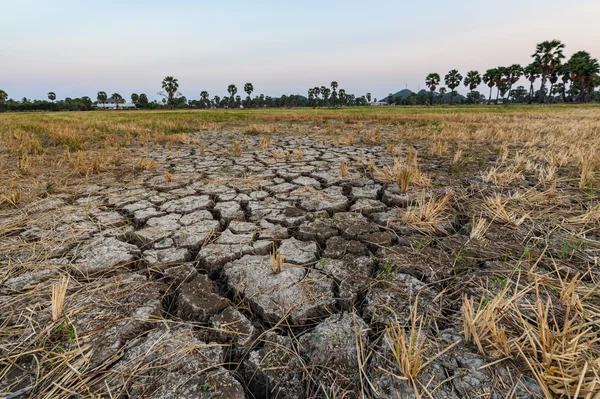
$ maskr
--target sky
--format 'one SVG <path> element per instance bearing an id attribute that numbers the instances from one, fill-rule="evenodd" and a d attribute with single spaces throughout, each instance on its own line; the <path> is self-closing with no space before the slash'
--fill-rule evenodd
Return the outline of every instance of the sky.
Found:
<path id="1" fill-rule="evenodd" d="M 463 74 L 472 69 L 481 71 L 501 65 L 528 64 L 538 42 L 557 38 L 566 44 L 566 56 L 583 49 L 600 59 L 600 0 L 505 0 L 501 2 L 474 0 L 432 0 L 426 1 L 386 0 L 373 1 L 333 0 L 276 1 L 272 0 L 179 0 L 175 2 L 160 0 L 103 0 L 97 1 L 65 0 L 0 0 L 2 19 L 0 27 L 0 88 L 16 99 L 26 98 L 44 99 L 49 91 L 55 92 L 58 98 L 88 96 L 95 99 L 97 91 L 117 92 L 127 98 L 133 93 L 146 93 L 151 100 L 157 98 L 163 77 L 170 75 L 179 79 L 181 93 L 189 99 L 198 99 L 202 89 L 211 95 L 225 96 L 228 84 L 236 84 L 240 95 L 245 82 L 254 83 L 255 95 L 306 94 L 309 87 L 328 85 L 334 80 L 349 93 L 359 96 L 369 92 L 378 99 L 407 87 L 414 91 L 423 88 L 427 73 L 437 72 L 442 76 L 451 69 L 457 69 Z M 479 88 L 486 95 L 487 87 Z"/>

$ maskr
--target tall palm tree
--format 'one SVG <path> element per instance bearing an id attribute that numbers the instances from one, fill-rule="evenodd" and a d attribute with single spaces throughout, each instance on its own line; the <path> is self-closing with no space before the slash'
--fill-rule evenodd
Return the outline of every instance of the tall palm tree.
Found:
<path id="1" fill-rule="evenodd" d="M 132 93 L 130 99 L 131 97 L 131 102 L 135 105 L 137 105 L 139 101 L 139 95 L 136 93 Z"/>
<path id="2" fill-rule="evenodd" d="M 331 98 L 334 106 L 336 105 L 337 95 L 338 82 L 336 81 L 332 81 L 330 85 L 331 89 Z"/>
<path id="3" fill-rule="evenodd" d="M 496 104 L 499 104 L 499 99 L 501 92 L 503 99 L 508 87 L 509 71 L 507 67 L 496 67 L 496 74 L 494 78 L 494 82 L 496 87 L 497 87 L 497 91 Z"/>
<path id="4" fill-rule="evenodd" d="M 565 46 L 563 43 L 558 40 L 550 40 L 552 41 L 547 41 L 537 44 L 536 51 L 532 56 L 536 62 L 541 66 L 541 85 L 540 89 L 541 97 L 541 102 L 545 102 L 546 86 L 546 82 L 550 77 L 552 75 L 556 73 L 556 70 L 564 57 L 563 51 Z"/>
<path id="5" fill-rule="evenodd" d="M 557 73 L 560 77 L 562 84 L 561 91 L 561 95 L 563 102 L 567 103 L 567 98 L 566 94 L 567 90 L 566 88 L 571 78 L 571 71 L 570 64 L 571 63 L 568 62 L 561 64 L 557 70 Z"/>
<path id="6" fill-rule="evenodd" d="M 508 88 L 508 92 L 509 94 L 512 89 L 513 85 L 519 81 L 519 80 L 523 75 L 523 68 L 521 65 L 517 64 L 513 64 L 507 68 L 509 86 Z"/>
<path id="7" fill-rule="evenodd" d="M 234 84 L 230 84 L 227 90 L 230 95 L 229 100 L 231 101 L 229 101 L 232 107 L 233 106 L 235 99 L 235 95 L 237 92 L 237 88 Z"/>
<path id="8" fill-rule="evenodd" d="M 209 108 L 209 94 L 208 92 L 204 90 L 205 91 L 201 91 L 200 96 L 201 99 L 204 106 L 204 107 Z"/>
<path id="9" fill-rule="evenodd" d="M 48 99 L 54 103 L 54 102 L 56 99 L 56 94 L 53 92 L 49 92 L 48 95 Z"/>
<path id="10" fill-rule="evenodd" d="M 524 75 L 530 82 L 529 97 L 528 103 L 531 104 L 533 101 L 535 93 L 534 92 L 534 85 L 535 81 L 541 74 L 541 66 L 536 60 L 523 69 Z"/>
<path id="11" fill-rule="evenodd" d="M 448 87 L 452 90 L 450 96 L 450 104 L 453 104 L 454 89 L 459 86 L 461 82 L 463 77 L 462 76 L 456 69 L 454 69 L 450 71 L 445 76 L 445 82 Z"/>
<path id="12" fill-rule="evenodd" d="M 371 102 L 372 95 L 370 94 L 372 93 L 366 93 L 366 98 L 369 103 Z"/>
<path id="13" fill-rule="evenodd" d="M 596 81 L 600 73 L 600 65 L 597 59 L 592 58 L 588 52 L 584 51 L 580 51 L 572 55 L 572 56 L 568 62 L 571 69 L 573 83 L 578 91 L 577 101 L 583 102 L 593 93 Z"/>
<path id="14" fill-rule="evenodd" d="M 106 92 L 102 91 L 99 91 L 97 94 L 97 98 L 98 102 L 101 102 L 104 107 L 106 101 L 108 97 Z"/>
<path id="15" fill-rule="evenodd" d="M 330 89 L 324 86 L 323 85 L 320 89 L 320 92 L 323 98 L 323 104 L 326 105 L 327 105 L 330 93 L 331 93 Z"/>
<path id="16" fill-rule="evenodd" d="M 248 97 L 247 98 L 247 102 L 249 106 L 251 102 L 251 95 L 254 90 L 253 84 L 251 83 L 246 83 L 244 86 L 244 90 L 246 93 Z"/>
<path id="17" fill-rule="evenodd" d="M 447 91 L 448 90 L 444 87 L 441 87 L 439 90 L 438 94 L 439 104 L 442 104 L 444 100 L 444 97 Z"/>
<path id="18" fill-rule="evenodd" d="M 464 80 L 464 84 L 469 90 L 472 98 L 472 94 L 475 89 L 481 84 L 482 80 L 481 76 L 479 72 L 475 70 L 474 70 L 467 72 L 467 73 Z"/>
<path id="19" fill-rule="evenodd" d="M 116 106 L 117 111 L 119 108 L 119 104 L 123 98 L 119 93 L 114 93 L 110 96 L 115 100 Z"/>
<path id="20" fill-rule="evenodd" d="M 488 101 L 488 105 L 492 104 L 491 103 L 492 90 L 494 86 L 496 83 L 496 76 L 498 75 L 498 71 L 497 68 L 491 68 L 486 71 L 482 77 L 483 82 L 490 88 L 489 98 Z"/>
<path id="21" fill-rule="evenodd" d="M 425 83 L 428 88 L 429 88 L 430 92 L 430 104 L 432 107 L 433 103 L 433 98 L 434 92 L 439 84 L 441 79 L 439 74 L 437 73 L 430 73 L 426 78 Z"/>
<path id="22" fill-rule="evenodd" d="M 174 104 L 174 97 L 179 87 L 178 79 L 175 78 L 171 76 L 168 76 L 163 79 L 162 84 L 162 88 L 166 93 L 168 97 L 168 102 L 171 108 L 173 108 Z"/>
<path id="23" fill-rule="evenodd" d="M 345 105 L 345 102 L 347 97 L 345 89 L 340 89 L 339 92 L 339 98 L 341 105 Z"/>

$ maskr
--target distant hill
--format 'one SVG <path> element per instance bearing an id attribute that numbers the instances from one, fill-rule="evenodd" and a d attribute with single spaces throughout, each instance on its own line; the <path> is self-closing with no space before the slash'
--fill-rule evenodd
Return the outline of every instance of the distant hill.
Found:
<path id="1" fill-rule="evenodd" d="M 424 94 L 428 95 L 430 94 L 429 90 L 422 89 L 417 93 L 415 93 L 409 89 L 404 89 L 393 94 L 393 98 L 407 98 L 414 94 Z M 466 98 L 466 97 L 457 92 L 456 92 L 454 96 L 454 101 L 460 101 Z M 444 96 L 444 102 L 450 102 L 450 92 L 447 92 Z M 388 96 L 383 96 L 380 101 L 387 102 Z M 438 92 L 434 92 L 437 101 Z"/>

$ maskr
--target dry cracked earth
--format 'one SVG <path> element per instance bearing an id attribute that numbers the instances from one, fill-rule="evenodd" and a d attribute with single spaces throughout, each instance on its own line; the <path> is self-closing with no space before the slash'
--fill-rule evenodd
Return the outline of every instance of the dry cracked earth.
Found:
<path id="1" fill-rule="evenodd" d="M 477 269 L 493 267 L 486 261 L 473 266 L 454 257 L 451 242 L 468 239 L 469 222 L 456 217 L 447 221 L 446 234 L 433 239 L 438 244 L 423 245 L 423 235 L 401 222 L 403 210 L 422 191 L 417 188 L 403 195 L 395 184 L 386 184 L 357 167 L 373 157 L 379 165 L 391 165 L 394 157 L 381 146 L 334 146 L 309 137 L 293 138 L 275 137 L 267 151 L 260 148 L 258 137 L 249 137 L 240 157 L 227 155 L 232 141 L 199 134 L 206 146 L 203 154 L 193 145 L 175 145 L 170 151 L 160 147 L 131 150 L 156 159 L 157 167 L 128 180 L 85 185 L 76 194 L 52 195 L 27 209 L 27 222 L 2 239 L 6 255 L 1 261 L 13 269 L 1 287 L 4 325 L 9 330 L 1 350 L 15 362 L 0 383 L 0 392 L 17 397 L 95 397 L 118 398 L 392 398 L 419 397 L 412 383 L 402 377 L 385 327 L 394 324 L 411 327 L 415 305 L 425 331 L 437 344 L 430 365 L 419 375 L 417 390 L 436 398 L 505 397 L 537 397 L 541 392 L 534 379 L 508 361 L 490 365 L 460 334 L 461 327 L 452 316 L 459 310 L 455 297 L 444 295 L 455 281 Z M 62 319 L 53 323 L 50 308 L 51 283 L 67 273 L 70 277 Z M 271 253 L 283 256 L 283 271 L 272 271 Z M 343 160 L 350 166 L 349 175 L 342 178 L 338 167 Z M 20 267 L 41 254 L 44 259 L 33 268 Z M 32 341 L 42 342 L 30 353 L 25 353 Z"/>

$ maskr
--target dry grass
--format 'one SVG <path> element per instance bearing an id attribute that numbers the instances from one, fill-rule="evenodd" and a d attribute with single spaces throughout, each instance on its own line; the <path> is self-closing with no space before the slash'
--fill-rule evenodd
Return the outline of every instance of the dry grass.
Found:
<path id="1" fill-rule="evenodd" d="M 344 161 L 341 161 L 339 169 L 340 176 L 343 178 L 347 177 L 349 174 L 349 167 L 347 161 L 343 160 Z"/>
<path id="2" fill-rule="evenodd" d="M 403 222 L 412 227 L 424 233 L 431 234 L 447 231 L 443 223 L 447 221 L 451 203 L 454 198 L 453 192 L 448 192 L 441 198 L 437 199 L 433 198 L 426 200 L 424 194 L 420 197 L 415 205 L 406 210 L 403 215 Z"/>
<path id="3" fill-rule="evenodd" d="M 51 302 L 52 316 L 52 320 L 55 322 L 61 318 L 63 314 L 63 309 L 65 297 L 69 282 L 68 278 L 63 278 L 61 281 L 52 285 L 52 297 Z"/>

